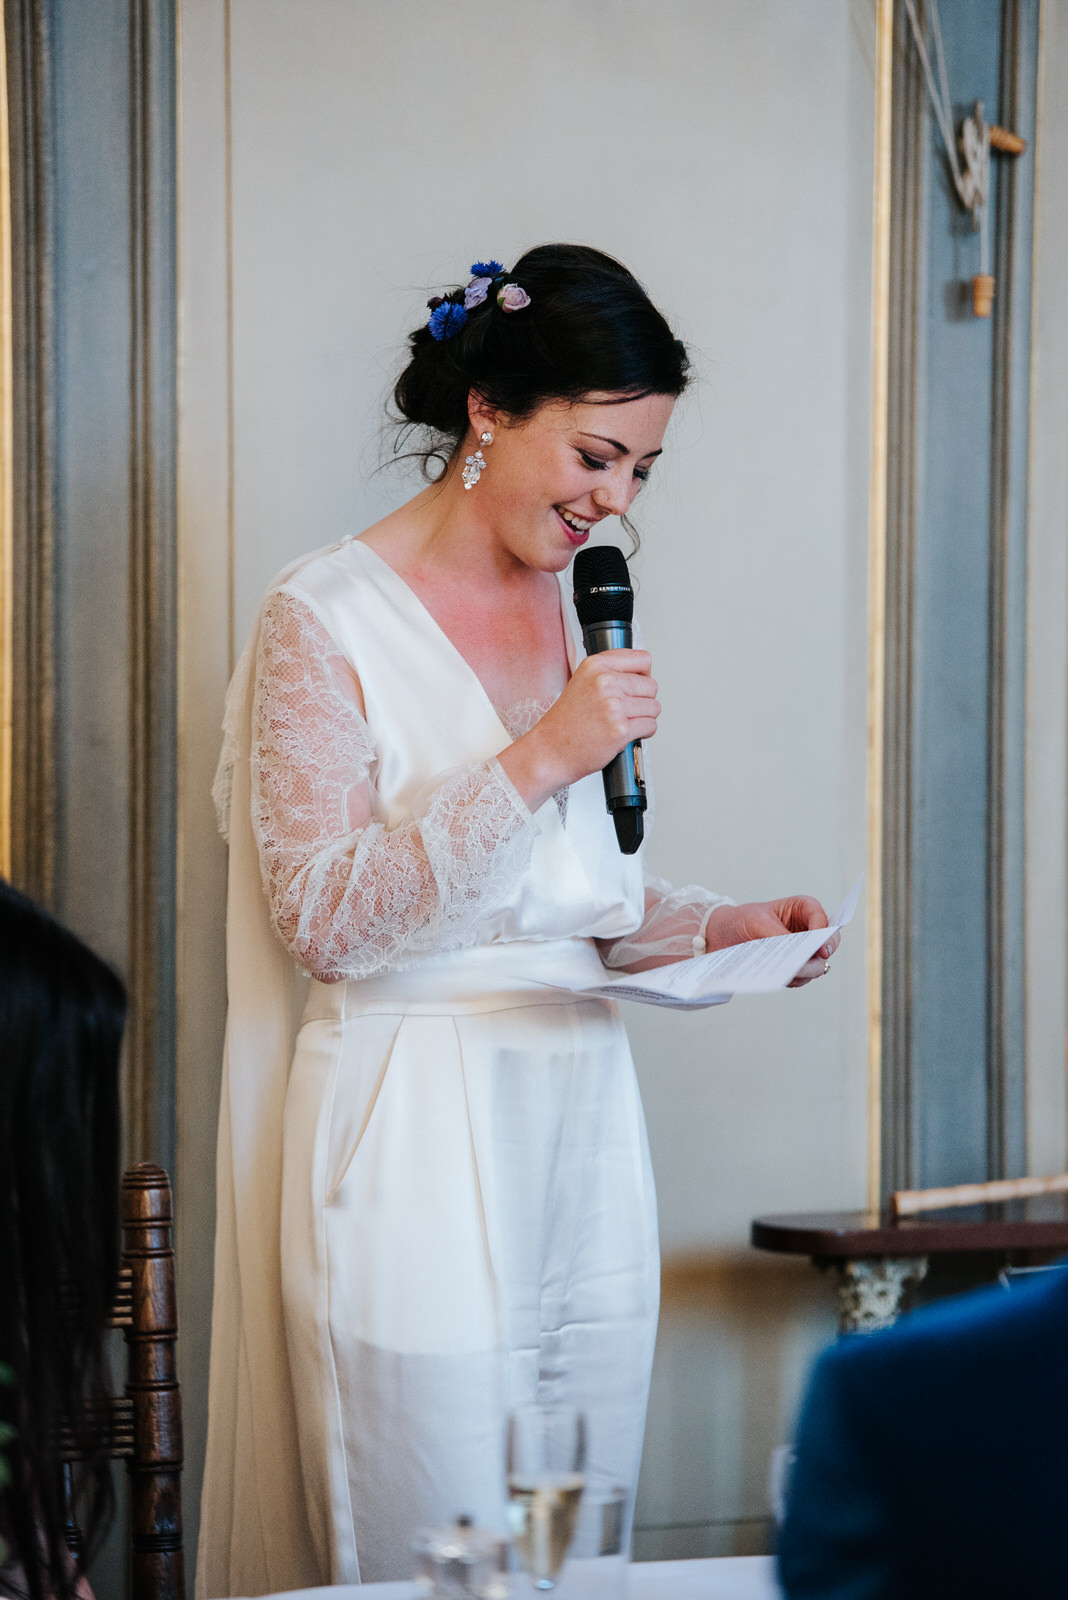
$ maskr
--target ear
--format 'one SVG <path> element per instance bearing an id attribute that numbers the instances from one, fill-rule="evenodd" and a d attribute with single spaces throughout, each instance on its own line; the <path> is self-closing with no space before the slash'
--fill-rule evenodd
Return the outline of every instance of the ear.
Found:
<path id="1" fill-rule="evenodd" d="M 500 412 L 494 408 L 475 390 L 470 390 L 468 398 L 468 413 L 470 425 L 476 439 L 484 432 L 496 433 L 500 423 Z"/>

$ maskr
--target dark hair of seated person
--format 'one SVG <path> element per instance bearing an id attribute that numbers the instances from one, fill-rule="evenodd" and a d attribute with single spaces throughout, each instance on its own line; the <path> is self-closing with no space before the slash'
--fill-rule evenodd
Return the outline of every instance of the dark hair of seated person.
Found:
<path id="1" fill-rule="evenodd" d="M 110 1472 L 99 1417 L 92 1423 L 93 1404 L 109 1394 L 105 1323 L 115 1291 L 118 1265 L 119 1060 L 127 997 L 120 979 L 71 932 L 0 878 L 0 1357 L 15 1381 L 0 1384 L 0 1417 L 16 1434 L 5 1447 L 9 1481 L 0 1492 L 0 1534 L 7 1546 L 7 1575 L 35 1600 L 70 1600 L 81 1577 L 63 1543 L 64 1507 L 54 1439 L 60 1420 L 70 1426 L 83 1459 L 75 1469 L 79 1521 L 92 1554 L 113 1511 Z"/>

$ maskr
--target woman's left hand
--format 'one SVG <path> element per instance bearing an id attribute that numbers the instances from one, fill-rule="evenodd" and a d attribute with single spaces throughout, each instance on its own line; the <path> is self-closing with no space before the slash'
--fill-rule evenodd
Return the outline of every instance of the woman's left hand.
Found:
<path id="1" fill-rule="evenodd" d="M 711 913 L 706 926 L 706 948 L 710 951 L 759 938 L 809 930 L 828 926 L 828 917 L 819 901 L 809 896 L 796 896 L 769 902 L 757 902 L 734 906 L 720 905 Z M 840 941 L 840 933 L 835 933 L 798 972 L 788 987 L 799 988 L 823 975 Z"/>

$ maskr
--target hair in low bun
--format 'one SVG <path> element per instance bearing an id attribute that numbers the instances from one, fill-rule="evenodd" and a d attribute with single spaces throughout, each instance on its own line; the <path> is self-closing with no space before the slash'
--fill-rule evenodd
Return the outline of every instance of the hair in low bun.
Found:
<path id="1" fill-rule="evenodd" d="M 410 453 L 419 457 L 429 478 L 432 460 L 447 462 L 455 455 L 468 429 L 468 395 L 475 390 L 493 407 L 520 421 L 549 401 L 578 401 L 595 391 L 634 398 L 649 394 L 681 395 L 689 376 L 687 351 L 631 272 L 611 257 L 587 246 L 549 243 L 526 252 L 506 276 L 530 296 L 530 305 L 515 313 L 501 311 L 492 292 L 483 303 L 471 308 L 458 331 L 438 340 L 425 323 L 409 335 L 410 357 L 392 393 L 401 426 L 397 452 L 415 428 L 423 434 L 420 447 Z M 462 289 L 446 297 L 462 305 Z"/>

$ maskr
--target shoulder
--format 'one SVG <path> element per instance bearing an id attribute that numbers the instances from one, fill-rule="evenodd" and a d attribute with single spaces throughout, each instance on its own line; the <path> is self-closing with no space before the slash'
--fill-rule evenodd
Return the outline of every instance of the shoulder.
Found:
<path id="1" fill-rule="evenodd" d="M 1015 1360 L 1038 1359 L 1047 1345 L 1058 1348 L 1068 1339 L 1068 1263 L 1064 1269 L 1008 1293 L 998 1286 L 951 1298 L 909 1314 L 889 1329 L 875 1334 L 846 1336 L 824 1353 L 816 1369 L 816 1379 L 843 1392 L 869 1392 L 873 1384 L 900 1387 L 904 1393 L 925 1374 L 928 1385 L 937 1386 L 944 1374 L 960 1372 L 962 1365 L 977 1374 L 983 1366 L 997 1372 Z"/>
<path id="2" fill-rule="evenodd" d="M 333 636 L 336 630 L 335 608 L 340 591 L 350 593 L 354 585 L 358 586 L 365 572 L 360 540 L 347 538 L 296 559 L 277 573 L 265 592 L 260 605 L 258 630 L 261 634 L 280 628 L 309 628 Z"/>
<path id="3" fill-rule="evenodd" d="M 875 1596 L 1066 1592 L 1047 1581 L 1052 1561 L 1060 1578 L 1061 1559 L 1051 1557 L 1050 1530 L 1058 1528 L 1064 1494 L 1059 1464 L 1068 1420 L 1068 1366 L 1062 1355 L 1068 1336 L 1068 1277 L 1065 1270 L 1008 1293 L 998 1287 L 946 1300 L 910 1314 L 884 1333 L 846 1335 L 819 1357 L 808 1389 L 797 1434 L 797 1456 L 780 1548 L 780 1572 L 786 1594 L 832 1600 Z M 994 1552 L 982 1543 L 984 1532 L 998 1525 L 1015 1528 L 1044 1581 L 1015 1590 L 999 1581 L 982 1586 L 972 1557 L 990 1561 Z"/>
<path id="4" fill-rule="evenodd" d="M 269 691 L 271 683 L 279 677 L 291 684 L 295 670 L 321 675 L 343 673 L 347 692 L 351 690 L 350 678 L 358 684 L 344 647 L 344 624 L 339 612 L 339 594 L 351 591 L 353 579 L 358 579 L 358 571 L 341 555 L 346 546 L 334 545 L 284 569 L 264 595 L 252 636 L 258 694 Z M 295 660 L 304 664 L 300 669 L 293 668 Z"/>
<path id="5" fill-rule="evenodd" d="M 276 574 L 264 593 L 264 605 L 268 604 L 278 595 L 293 596 L 307 600 L 327 591 L 339 572 L 358 570 L 359 563 L 355 548 L 361 543 L 353 535 L 308 553 L 289 563 Z"/>

